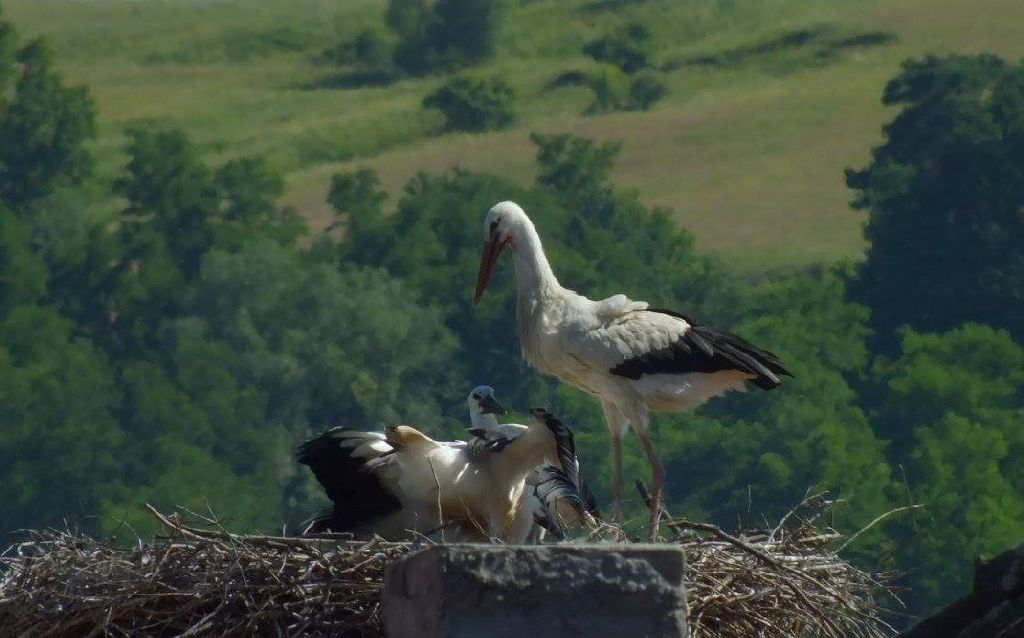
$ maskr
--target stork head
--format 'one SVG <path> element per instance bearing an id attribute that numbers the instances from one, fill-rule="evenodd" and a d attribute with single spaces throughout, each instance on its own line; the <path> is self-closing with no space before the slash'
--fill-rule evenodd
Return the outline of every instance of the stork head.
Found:
<path id="1" fill-rule="evenodd" d="M 488 212 L 484 221 L 484 244 L 479 269 L 474 300 L 474 304 L 480 301 L 487 286 L 493 267 L 505 246 L 513 243 L 513 238 L 516 230 L 525 223 L 529 223 L 529 218 L 519 205 L 510 201 L 503 201 L 493 206 Z"/>
<path id="2" fill-rule="evenodd" d="M 471 415 L 474 414 L 484 415 L 491 414 L 504 414 L 507 412 L 500 403 L 494 397 L 495 392 L 492 387 L 485 385 L 481 385 L 474 388 L 468 397 L 467 401 Z"/>

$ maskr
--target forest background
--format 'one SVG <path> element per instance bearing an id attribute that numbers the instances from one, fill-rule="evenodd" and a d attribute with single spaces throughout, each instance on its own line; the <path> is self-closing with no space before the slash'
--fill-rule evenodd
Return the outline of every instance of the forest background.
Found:
<path id="1" fill-rule="evenodd" d="M 515 199 L 534 217 L 562 283 L 596 298 L 623 291 L 739 333 L 777 352 L 796 376 L 774 392 L 730 395 L 691 414 L 656 416 L 655 440 L 667 464 L 669 509 L 731 528 L 777 518 L 812 489 L 843 499 L 833 524 L 849 532 L 894 507 L 920 502 L 925 508 L 884 521 L 850 547 L 854 559 L 873 570 L 901 570 L 910 614 L 924 614 L 968 589 L 972 559 L 1024 540 L 1024 64 L 1024 9 L 1014 0 L 277 0 L 4 0 L 0 12 L 0 531 L 66 525 L 128 541 L 155 531 L 142 506 L 211 508 L 237 531 L 291 529 L 321 506 L 324 498 L 292 452 L 300 441 L 331 424 L 370 428 L 405 421 L 443 439 L 462 435 L 468 389 L 488 382 L 521 419 L 529 406 L 546 405 L 575 427 L 586 474 L 604 501 L 610 477 L 605 427 L 596 402 L 525 367 L 514 334 L 511 268 L 502 266 L 484 304 L 470 305 L 485 211 L 498 200 Z M 635 442 L 626 461 L 629 477 L 647 476 Z"/>

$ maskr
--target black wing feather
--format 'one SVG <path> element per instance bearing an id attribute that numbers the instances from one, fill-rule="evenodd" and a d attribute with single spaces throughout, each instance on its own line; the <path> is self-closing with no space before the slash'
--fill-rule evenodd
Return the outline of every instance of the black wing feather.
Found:
<path id="1" fill-rule="evenodd" d="M 574 440 L 574 435 L 571 429 L 557 417 L 543 408 L 534 408 L 530 412 L 545 424 L 552 433 L 555 439 L 557 456 L 559 464 L 570 481 L 576 486 L 579 482 L 579 469 Z"/>
<path id="2" fill-rule="evenodd" d="M 752 382 L 759 387 L 769 390 L 781 384 L 781 376 L 793 376 L 783 365 L 775 354 L 752 345 L 741 337 L 697 324 L 693 319 L 674 311 L 651 308 L 648 312 L 655 312 L 680 318 L 690 323 L 690 329 L 677 340 L 668 346 L 627 360 L 610 369 L 610 373 L 635 380 L 646 374 L 714 373 L 722 371 L 737 370 L 754 375 Z"/>
<path id="3" fill-rule="evenodd" d="M 305 531 L 311 533 L 353 531 L 361 525 L 396 512 L 402 507 L 397 497 L 391 493 L 372 469 L 389 460 L 386 453 L 375 459 L 365 459 L 351 455 L 354 449 L 342 446 L 342 442 L 360 433 L 343 427 L 337 427 L 326 431 L 301 445 L 297 453 L 297 461 L 310 467 L 314 475 L 334 505 L 315 516 Z"/>

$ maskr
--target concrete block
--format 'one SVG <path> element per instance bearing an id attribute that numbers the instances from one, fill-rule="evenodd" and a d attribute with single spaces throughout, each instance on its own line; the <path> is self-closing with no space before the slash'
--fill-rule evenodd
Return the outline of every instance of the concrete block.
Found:
<path id="1" fill-rule="evenodd" d="M 409 555 L 390 564 L 385 579 L 383 606 L 388 638 L 541 638 L 552 635 L 561 638 L 675 638 L 687 636 L 686 593 L 683 585 L 684 557 L 680 548 L 663 545 L 550 545 L 546 546 L 438 545 Z"/>

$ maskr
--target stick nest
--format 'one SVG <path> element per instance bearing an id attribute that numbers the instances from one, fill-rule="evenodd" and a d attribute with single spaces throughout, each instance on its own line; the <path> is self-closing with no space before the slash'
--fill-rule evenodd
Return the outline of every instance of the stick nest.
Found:
<path id="1" fill-rule="evenodd" d="M 168 532 L 154 543 L 129 548 L 64 531 L 35 531 L 0 557 L 0 624 L 5 635 L 22 636 L 210 636 L 287 635 L 360 637 L 384 637 L 380 598 L 386 564 L 423 543 L 352 542 L 331 538 L 298 538 L 231 534 L 205 516 L 202 525 L 184 523 L 181 514 L 166 516 L 152 509 Z M 895 633 L 884 621 L 879 599 L 891 593 L 880 578 L 861 571 L 832 551 L 839 535 L 804 521 L 757 534 L 731 535 L 714 526 L 670 518 L 668 525 L 686 554 L 690 627 L 693 638 L 747 636 L 882 637 Z M 603 537 L 622 534 L 605 525 Z"/>

